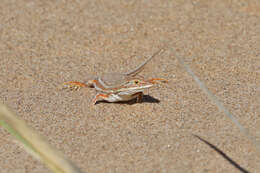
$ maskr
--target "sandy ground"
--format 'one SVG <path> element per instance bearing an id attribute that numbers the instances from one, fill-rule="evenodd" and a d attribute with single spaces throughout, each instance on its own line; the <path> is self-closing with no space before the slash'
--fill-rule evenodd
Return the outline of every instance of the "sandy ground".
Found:
<path id="1" fill-rule="evenodd" d="M 85 172 L 230 172 L 238 172 L 242 171 L 259 172 L 260 155 L 254 144 L 240 132 L 236 126 L 222 113 L 210 101 L 176 59 L 177 54 L 185 60 L 195 73 L 235 116 L 242 125 L 259 141 L 260 135 L 260 2 L 256 0 L 247 1 L 241 0 L 204 0 L 200 1 L 184 0 L 171 1 L 159 0 L 149 1 L 145 0 L 115 1 L 108 0 L 96 1 L 63 1 L 1 0 L 0 7 L 0 99 L 11 108 L 31 126 L 47 138 L 50 143 L 63 152 Z M 170 80 L 167 85 L 157 86 L 145 92 L 146 96 L 142 104 L 115 104 L 101 103 L 94 106 L 91 101 L 95 95 L 95 90 L 86 88 L 79 91 L 60 90 L 62 82 L 74 80 L 85 81 L 103 73 L 114 71 L 124 72 L 135 67 L 161 47 L 173 47 L 176 52 L 167 49 L 163 54 L 153 59 L 141 74 L 146 77 L 162 77 Z M 14 142 L 12 137 L 2 128 L 0 128 L 0 173 L 41 173 L 50 172 L 47 168 L 28 154 Z M 233 164 L 211 147 L 192 135 L 197 135 L 216 147 L 233 160 Z"/>

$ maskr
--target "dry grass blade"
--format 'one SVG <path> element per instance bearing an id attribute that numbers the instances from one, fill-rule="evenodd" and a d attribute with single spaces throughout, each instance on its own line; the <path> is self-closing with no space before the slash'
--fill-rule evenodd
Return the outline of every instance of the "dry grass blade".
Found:
<path id="1" fill-rule="evenodd" d="M 56 173 L 80 173 L 81 171 L 73 164 L 68 160 L 58 151 L 49 145 L 44 138 L 38 135 L 35 131 L 28 127 L 24 121 L 20 119 L 5 106 L 2 104 L 0 104 L 0 125 L 2 126 L 17 139 L 17 141 L 25 147 L 28 152 L 38 159 L 39 159 L 51 170 Z"/>
<path id="2" fill-rule="evenodd" d="M 192 77 L 198 85 L 199 87 L 207 96 L 218 108 L 220 111 L 224 112 L 225 115 L 239 128 L 240 132 L 248 138 L 256 147 L 259 153 L 260 151 L 260 143 L 256 140 L 257 139 L 249 134 L 249 133 L 238 121 L 224 106 L 220 100 L 213 94 L 212 94 L 201 80 L 196 76 L 188 65 L 184 62 L 182 58 L 181 58 L 175 54 L 175 55 L 180 63 L 181 64 L 182 64 L 185 69 Z M 173 53 L 173 48 L 172 51 Z"/>

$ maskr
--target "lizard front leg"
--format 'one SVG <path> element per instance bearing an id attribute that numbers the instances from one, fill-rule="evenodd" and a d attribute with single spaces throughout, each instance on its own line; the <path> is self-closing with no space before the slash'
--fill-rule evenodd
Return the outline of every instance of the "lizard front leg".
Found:
<path id="1" fill-rule="evenodd" d="M 143 98 L 143 92 L 139 92 L 137 93 L 136 93 L 132 96 L 136 97 L 136 101 L 137 103 L 141 103 Z"/>
<path id="2" fill-rule="evenodd" d="M 147 80 L 153 84 L 160 83 L 165 83 L 169 82 L 165 79 L 161 78 L 154 78 Z"/>

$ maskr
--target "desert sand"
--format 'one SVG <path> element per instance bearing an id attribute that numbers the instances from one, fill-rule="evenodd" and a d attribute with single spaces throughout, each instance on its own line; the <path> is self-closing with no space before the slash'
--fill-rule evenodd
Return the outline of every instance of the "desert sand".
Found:
<path id="1" fill-rule="evenodd" d="M 260 155 L 255 144 L 239 131 L 231 120 L 212 103 L 178 61 L 176 55 L 180 56 L 211 91 L 249 132 L 256 140 L 260 141 L 260 2 L 256 0 L 242 1 L 211 0 L 197 1 L 187 0 L 167 1 L 163 0 L 141 1 L 132 0 L 128 1 L 103 0 L 99 1 L 63 1 L 1 0 L 0 8 L 0 100 L 7 105 L 31 126 L 47 139 L 49 143 L 61 151 L 84 172 L 178 172 L 182 173 L 197 172 L 259 172 Z M 146 91 L 143 103 L 129 104 L 101 103 L 93 106 L 92 101 L 96 93 L 94 89 L 84 88 L 78 91 L 72 91 L 61 89 L 63 83 L 69 81 L 85 81 L 101 74 L 109 72 L 125 72 L 135 67 L 162 47 L 166 48 L 165 52 L 151 61 L 141 74 L 147 78 L 160 77 L 169 80 L 168 84 L 158 85 Z M 4 129 L 0 128 L 0 173 L 44 173 L 51 172 L 45 166 L 23 150 Z M 213 147 L 194 136 L 195 134 L 217 148 L 233 161 L 232 163 Z"/>

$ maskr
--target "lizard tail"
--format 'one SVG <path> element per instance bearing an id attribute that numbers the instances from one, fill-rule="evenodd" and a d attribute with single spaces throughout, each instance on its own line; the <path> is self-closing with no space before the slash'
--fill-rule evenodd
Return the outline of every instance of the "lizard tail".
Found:
<path id="1" fill-rule="evenodd" d="M 137 67 L 133 70 L 126 73 L 125 74 L 125 75 L 133 77 L 135 76 L 143 70 L 145 65 L 153 58 L 161 52 L 165 50 L 163 48 L 161 49 L 156 52 L 144 62 Z"/>

